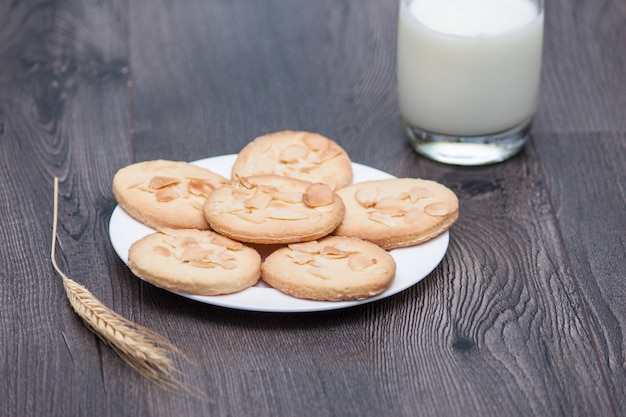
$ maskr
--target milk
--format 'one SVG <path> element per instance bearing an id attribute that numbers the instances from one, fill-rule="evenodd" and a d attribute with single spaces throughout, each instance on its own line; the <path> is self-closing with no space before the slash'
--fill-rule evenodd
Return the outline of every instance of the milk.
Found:
<path id="1" fill-rule="evenodd" d="M 543 12 L 530 0 L 415 0 L 411 2 L 401 0 L 399 19 L 397 70 L 400 111 L 405 122 L 426 132 L 453 136 L 478 136 L 504 131 L 531 119 L 536 112 L 541 62 L 541 50 L 543 31 Z"/>

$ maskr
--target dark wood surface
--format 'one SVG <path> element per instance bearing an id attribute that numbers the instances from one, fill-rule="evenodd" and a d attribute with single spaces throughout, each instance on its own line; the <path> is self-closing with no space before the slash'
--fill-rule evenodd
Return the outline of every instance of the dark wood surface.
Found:
<path id="1" fill-rule="evenodd" d="M 626 8 L 623 0 L 548 0 L 540 106 L 530 141 L 519 156 L 494 166 L 466 168 L 443 165 L 421 158 L 410 149 L 400 128 L 395 81 L 396 0 L 258 0 L 93 0 L 0 1 L 0 351 L 0 416 L 205 416 L 621 416 L 626 408 Z M 445 259 L 424 281 L 393 297 L 347 310 L 301 314 L 251 313 L 196 303 L 140 282 L 116 256 L 109 241 L 108 222 L 116 203 L 109 188 L 115 171 L 130 162 L 160 158 L 188 160 L 236 152 L 257 135 L 282 129 L 315 130 L 340 142 L 354 160 L 398 175 L 430 178 L 450 186 L 459 196 L 461 209 Z M 190 357 L 179 364 L 184 381 L 209 394 L 209 401 L 160 389 L 137 374 L 87 330 L 68 304 L 60 278 L 49 263 L 54 176 L 60 177 L 58 261 L 68 275 L 88 288 L 111 309 L 168 337 Z"/>

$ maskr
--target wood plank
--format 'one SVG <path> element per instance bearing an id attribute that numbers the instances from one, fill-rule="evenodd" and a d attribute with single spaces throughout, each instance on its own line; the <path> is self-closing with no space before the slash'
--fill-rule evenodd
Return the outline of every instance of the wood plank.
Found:
<path id="1" fill-rule="evenodd" d="M 393 74 L 397 1 L 371 1 L 357 6 L 347 0 L 235 2 L 225 0 L 80 2 L 69 0 L 33 1 L 0 4 L 0 195 L 0 265 L 0 345 L 5 360 L 0 362 L 0 415 L 434 415 L 615 415 L 624 407 L 623 339 L 624 327 L 623 289 L 624 161 L 623 97 L 618 93 L 625 59 L 600 60 L 620 46 L 622 8 L 616 0 L 588 3 L 551 2 L 546 84 L 533 140 L 520 156 L 503 164 L 477 168 L 450 167 L 425 160 L 409 149 L 399 127 Z M 439 180 L 458 192 L 462 209 L 445 261 L 422 283 L 387 300 L 339 312 L 287 315 L 242 312 L 200 304 L 142 283 L 119 261 L 108 242 L 108 220 L 115 203 L 109 189 L 114 170 L 132 161 L 160 157 L 186 159 L 235 152 L 257 134 L 285 128 L 315 130 L 337 139 L 356 160 L 404 176 L 419 176 Z M 161 390 L 136 374 L 86 330 L 67 303 L 60 281 L 49 265 L 52 176 L 61 176 L 60 265 L 113 309 L 171 338 L 191 359 L 180 364 L 183 379 L 212 397 L 208 401 Z"/>
<path id="2" fill-rule="evenodd" d="M 191 378 L 216 396 L 210 412 L 234 410 L 235 414 L 310 414 L 310 404 L 316 404 L 315 415 L 379 415 L 384 412 L 406 416 L 419 409 L 430 415 L 561 415 L 612 414 L 608 391 L 594 382 L 603 379 L 585 326 L 586 316 L 571 292 L 575 285 L 570 267 L 557 261 L 565 255 L 533 148 L 506 164 L 474 170 L 443 166 L 418 158 L 406 145 L 397 121 L 393 78 L 396 5 L 373 3 L 358 9 L 344 3 L 319 2 L 314 6 L 268 2 L 247 7 L 224 2 L 163 4 L 148 9 L 135 2 L 130 9 L 134 109 L 138 160 L 170 155 L 183 159 L 207 156 L 217 152 L 236 152 L 251 138 L 269 129 L 296 128 L 316 130 L 337 137 L 358 162 L 374 163 L 399 175 L 424 176 L 442 181 L 460 193 L 464 215 L 455 227 L 449 255 L 443 265 L 424 283 L 389 300 L 338 314 L 288 317 L 230 312 L 203 306 L 175 305 L 200 333 L 183 341 L 185 350 L 196 353 L 201 368 Z M 349 36 L 371 42 L 370 53 L 358 55 L 345 38 Z M 334 95 L 329 98 L 322 85 L 330 85 Z M 203 132 L 218 132 L 215 138 L 203 138 Z M 210 22 L 221 20 L 218 32 Z M 299 10 L 298 20 L 288 18 Z M 157 292 L 151 298 L 167 297 Z M 244 395 L 247 402 L 234 401 Z M 280 88 L 283 81 L 292 89 Z"/>
<path id="3" fill-rule="evenodd" d="M 107 408 L 112 398 L 123 398 L 123 385 L 107 384 L 105 374 L 120 371 L 133 375 L 116 355 L 102 346 L 77 318 L 66 300 L 60 279 L 52 270 L 48 256 L 52 226 L 53 176 L 61 177 L 59 245 L 59 262 L 69 275 L 85 285 L 114 308 L 124 307 L 127 294 L 108 241 L 107 224 L 114 203 L 110 190 L 110 179 L 116 167 L 130 161 L 126 49 L 124 35 L 123 2 L 25 1 L 2 3 L 0 17 L 0 168 L 2 190 L 0 239 L 7 243 L 0 256 L 3 289 L 0 293 L 0 348 L 3 352 L 0 415 L 94 415 Z M 119 389 L 119 395 L 110 395 Z"/>
<path id="4" fill-rule="evenodd" d="M 626 85 L 623 80 L 626 69 L 626 55 L 621 53 L 626 33 L 623 2 L 608 0 L 594 3 L 564 4 L 548 1 L 545 44 L 544 65 L 542 91 L 533 144 L 540 160 L 551 203 L 554 207 L 559 232 L 575 279 L 572 291 L 588 318 L 586 323 L 602 374 L 601 382 L 610 393 L 614 413 L 626 408 L 624 361 L 624 333 L 625 329 L 624 288 L 625 253 L 624 232 L 626 228 L 626 169 L 625 133 L 626 129 Z"/>
<path id="5" fill-rule="evenodd" d="M 546 12 L 542 79 L 539 108 L 535 126 L 535 131 L 560 132 L 601 131 L 614 132 L 623 132 L 626 128 L 624 117 L 626 113 L 626 86 L 624 82 L 626 71 L 626 53 L 624 53 L 624 41 L 626 34 L 624 3 L 620 0 L 599 0 L 594 2 L 558 0 L 546 1 Z"/>
<path id="6" fill-rule="evenodd" d="M 178 4 L 162 1 L 148 4 L 133 2 L 130 7 L 134 105 L 136 142 L 140 160 L 166 155 L 181 159 L 196 159 L 225 152 L 235 153 L 256 136 L 272 131 L 286 129 L 317 131 L 336 140 L 361 162 L 370 163 L 375 159 L 389 169 L 394 162 L 389 153 L 381 155 L 376 142 L 369 137 L 395 138 L 393 152 L 397 154 L 408 149 L 400 128 L 395 92 L 395 36 L 398 6 L 370 1 L 364 13 L 351 2 L 321 1 L 310 4 L 300 1 L 286 2 L 274 0 L 260 2 L 190 1 Z M 368 44 L 363 48 L 353 46 L 354 39 L 362 39 Z"/>
<path id="7" fill-rule="evenodd" d="M 447 178 L 463 200 L 463 217 L 453 229 L 451 250 L 439 269 L 420 285 L 382 302 L 338 313 L 286 316 L 254 314 L 180 303 L 170 294 L 146 290 L 154 302 L 159 304 L 172 327 L 181 326 L 176 339 L 198 364 L 188 369 L 194 382 L 211 393 L 216 401 L 205 410 L 212 413 L 263 414 L 312 415 L 309 406 L 324 398 L 324 405 L 315 407 L 315 415 L 379 415 L 384 412 L 396 415 L 411 415 L 417 408 L 426 415 L 586 415 L 595 413 L 611 415 L 610 399 L 600 382 L 602 377 L 585 324 L 585 312 L 576 298 L 573 272 L 560 260 L 563 256 L 551 206 L 531 147 L 528 157 L 517 159 L 517 163 L 478 169 L 466 169 Z M 175 410 L 175 399 L 160 397 L 155 407 L 165 412 Z M 185 328 L 196 329 L 191 335 Z M 235 401 L 245 396 L 246 402 Z"/>
<path id="8" fill-rule="evenodd" d="M 550 135 L 535 141 L 545 174 L 551 200 L 558 220 L 559 231 L 567 249 L 568 257 L 567 262 L 571 263 L 575 278 L 574 291 L 582 307 L 589 314 L 588 330 L 593 336 L 591 341 L 599 357 L 603 377 L 601 382 L 609 387 L 616 411 L 626 409 L 626 374 L 624 370 L 624 335 L 626 331 L 626 284 L 623 279 L 626 265 L 626 134 L 571 133 Z M 581 150 L 575 153 L 572 149 Z"/>
<path id="9" fill-rule="evenodd" d="M 470 415 L 560 415 L 569 414 L 586 415 L 600 409 L 609 416 L 612 412 L 609 395 L 594 383 L 603 375 L 594 369 L 598 365 L 587 334 L 585 312 L 571 293 L 576 284 L 571 269 L 559 261 L 564 254 L 541 176 L 537 159 L 530 147 L 523 156 L 501 165 L 476 169 L 458 169 L 445 178 L 460 196 L 462 217 L 453 230 L 453 241 L 439 281 L 430 279 L 423 284 L 426 289 L 432 285 L 439 295 L 430 299 L 428 291 L 423 302 L 428 308 L 421 312 L 417 307 L 408 317 L 414 317 L 411 328 L 427 329 L 427 337 L 415 336 L 415 342 L 422 354 L 427 350 L 429 357 L 413 367 L 413 374 L 430 376 L 419 385 L 429 387 L 423 397 L 435 415 L 461 415 L 469 410 Z M 454 392 L 463 392 L 464 404 L 452 404 Z M 450 404 L 440 414 L 436 412 L 438 404 Z M 427 401 L 433 391 L 439 394 L 438 401 Z M 447 383 L 455 386 L 448 392 Z"/>

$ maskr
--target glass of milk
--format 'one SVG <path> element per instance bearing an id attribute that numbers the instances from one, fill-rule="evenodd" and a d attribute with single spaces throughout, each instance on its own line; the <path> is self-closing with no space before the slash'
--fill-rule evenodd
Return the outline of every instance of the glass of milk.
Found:
<path id="1" fill-rule="evenodd" d="M 537 109 L 540 76 L 544 13 L 542 0 L 400 0 L 397 61 L 397 70 L 399 105 L 404 129 L 417 153 L 441 162 L 460 165 L 481 165 L 503 161 L 520 151 L 526 142 L 531 124 Z"/>

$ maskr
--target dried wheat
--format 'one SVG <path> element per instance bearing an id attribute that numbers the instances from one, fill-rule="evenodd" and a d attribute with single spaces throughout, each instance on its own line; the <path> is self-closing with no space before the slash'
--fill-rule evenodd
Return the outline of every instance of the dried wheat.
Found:
<path id="1" fill-rule="evenodd" d="M 180 389 L 189 392 L 189 387 L 185 386 L 175 375 L 178 371 L 173 367 L 172 355 L 182 355 L 178 348 L 163 337 L 151 330 L 126 319 L 108 308 L 83 286 L 66 276 L 57 265 L 55 254 L 56 250 L 58 211 L 58 178 L 54 178 L 54 214 L 51 253 L 51 261 L 56 272 L 62 277 L 65 290 L 70 303 L 74 310 L 82 319 L 88 328 L 115 351 L 130 366 L 141 374 L 162 387 Z"/>

